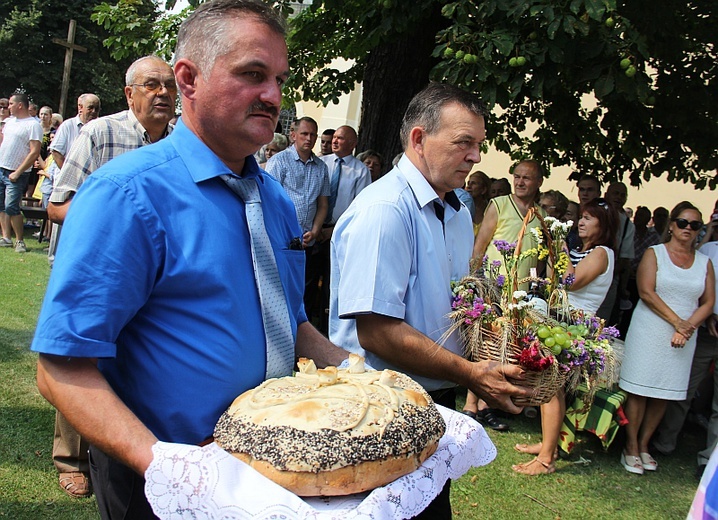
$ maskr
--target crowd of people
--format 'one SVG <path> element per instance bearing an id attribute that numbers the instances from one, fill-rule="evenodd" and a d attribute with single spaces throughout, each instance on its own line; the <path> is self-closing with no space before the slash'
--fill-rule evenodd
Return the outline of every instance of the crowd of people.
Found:
<path id="1" fill-rule="evenodd" d="M 676 448 L 677 438 L 699 385 L 712 377 L 717 342 L 715 276 L 715 240 L 718 236 L 718 202 L 708 223 L 704 223 L 701 212 L 689 202 L 680 202 L 673 209 L 638 207 L 632 220 L 626 206 L 627 186 L 615 181 L 606 188 L 603 198 L 601 181 L 593 175 L 580 176 L 577 185 L 580 202 L 572 201 L 555 189 L 540 193 L 542 174 L 540 166 L 533 161 L 521 161 L 513 169 L 514 191 L 506 196 L 484 198 L 490 179 L 481 172 L 471 173 L 465 185 L 477 208 L 486 207 L 482 215 L 474 215 L 475 238 L 474 258 L 487 254 L 489 259 L 500 259 L 499 253 L 490 247 L 493 240 L 515 241 L 530 206 L 543 215 L 574 223 L 565 245 L 571 262 L 568 272 L 575 277 L 568 293 L 570 306 L 594 313 L 619 329 L 625 338 L 625 355 L 618 387 L 628 394 L 625 410 L 628 419 L 625 448 L 620 462 L 628 472 L 639 474 L 657 469 L 658 464 L 651 452 L 668 455 Z M 558 438 L 566 405 L 562 391 L 541 409 L 542 442 L 533 445 L 519 444 L 514 449 L 536 456 L 530 462 L 513 466 L 517 472 L 529 474 L 553 473 L 558 452 Z M 469 391 L 463 412 L 499 432 L 510 428 L 502 414 L 488 407 Z M 718 405 L 712 404 L 706 444 L 698 456 L 698 475 L 703 471 L 718 438 Z M 528 227 L 538 227 L 538 219 L 533 218 Z"/>
<path id="2" fill-rule="evenodd" d="M 356 156 L 357 130 L 348 125 L 321 131 L 312 117 L 297 118 L 286 135 L 277 132 L 282 85 L 288 74 L 284 24 L 274 11 L 255 0 L 213 0 L 200 5 L 180 27 L 173 66 L 154 56 L 137 59 L 127 70 L 124 89 L 129 110 L 100 118 L 100 98 L 90 93 L 78 97 L 78 114 L 60 124 L 46 106 L 35 120 L 26 93 L 0 99 L 2 196 L 0 245 L 24 252 L 21 198 L 30 194 L 33 167 L 37 170 L 42 201 L 54 223 L 49 250 L 53 268 L 31 350 L 38 352 L 38 387 L 57 410 L 53 456 L 62 489 L 75 498 L 96 494 L 102 517 L 155 518 L 152 506 L 143 492 L 145 471 L 156 461 L 158 441 L 183 445 L 199 460 L 219 415 L 237 395 L 269 378 L 290 374 L 297 354 L 314 358 L 317 366 L 340 365 L 351 351 L 363 355 L 372 367 L 405 371 L 422 384 L 436 402 L 454 409 L 458 390 L 468 390 L 464 413 L 498 431 L 509 429 L 504 413 L 521 412 L 511 399 L 530 395 L 518 366 L 466 361 L 456 336 L 443 337 L 450 309 L 450 282 L 467 274 L 472 258 L 500 258 L 493 240 L 515 241 L 528 210 L 575 223 L 566 244 L 575 281 L 569 290 L 570 304 L 596 314 L 628 333 L 621 387 L 630 394 L 625 408 L 630 421 L 621 464 L 633 474 L 658 468 L 650 449 L 671 452 L 694 391 L 712 368 L 716 340 L 714 264 L 718 234 L 715 214 L 706 228 L 699 210 L 685 202 L 672 210 L 637 208 L 633 221 L 626 212 L 627 186 L 613 181 L 603 192 L 600 178 L 584 174 L 578 181 L 578 202 L 555 190 L 540 192 L 545 172 L 536 160 L 522 160 L 512 167 L 510 180 L 473 170 L 480 160 L 488 110 L 476 96 L 449 85 L 432 83 L 411 100 L 401 125 L 402 152 L 389 164 L 377 151 L 366 150 Z M 565 397 L 561 392 L 542 408 L 542 443 L 515 447 L 536 457 L 513 468 L 525 474 L 553 473 Z M 448 481 L 437 497 L 417 518 L 451 518 Z M 718 409 L 705 452 L 709 454 L 718 434 Z M 182 99 L 182 117 L 174 120 L 176 96 Z M 682 289 L 677 301 L 668 295 L 677 284 Z"/>

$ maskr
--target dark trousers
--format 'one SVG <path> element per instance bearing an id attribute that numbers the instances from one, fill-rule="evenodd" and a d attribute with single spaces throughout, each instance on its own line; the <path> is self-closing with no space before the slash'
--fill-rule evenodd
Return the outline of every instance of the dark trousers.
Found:
<path id="1" fill-rule="evenodd" d="M 322 274 L 322 267 L 323 261 L 321 256 L 319 243 L 305 249 L 305 274 L 304 305 L 308 320 L 312 323 L 314 316 L 322 320 L 324 313 L 324 309 L 320 301 L 319 285 L 319 281 Z"/>
<path id="2" fill-rule="evenodd" d="M 451 479 L 448 479 L 441 492 L 437 496 L 423 512 L 413 518 L 423 520 L 451 520 L 452 516 L 452 511 L 450 501 L 450 495 Z M 452 388 L 447 390 L 439 390 L 434 392 L 430 392 L 430 395 L 436 404 L 443 406 L 452 410 L 456 409 L 456 390 Z"/>
<path id="3" fill-rule="evenodd" d="M 89 458 L 91 479 L 101 518 L 105 520 L 157 520 L 144 494 L 144 478 L 125 465 L 118 462 L 95 447 L 90 445 Z"/>

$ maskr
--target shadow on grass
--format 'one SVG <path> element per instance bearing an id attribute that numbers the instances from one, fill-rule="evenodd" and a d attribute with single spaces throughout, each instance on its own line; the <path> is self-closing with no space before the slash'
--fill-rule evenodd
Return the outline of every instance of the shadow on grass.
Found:
<path id="1" fill-rule="evenodd" d="M 42 402 L 37 406 L 0 406 L 0 429 L 2 433 L 3 441 L 0 445 L 0 462 L 4 467 L 15 466 L 18 471 L 24 471 L 25 469 L 44 470 L 52 466 L 52 449 L 54 433 L 54 423 L 55 411 L 49 404 Z"/>

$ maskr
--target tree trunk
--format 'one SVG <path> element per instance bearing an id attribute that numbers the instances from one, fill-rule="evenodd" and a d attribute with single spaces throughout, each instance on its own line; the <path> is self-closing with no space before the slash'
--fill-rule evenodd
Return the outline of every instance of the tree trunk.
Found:
<path id="1" fill-rule="evenodd" d="M 430 71 L 437 61 L 430 57 L 435 45 L 435 35 L 447 22 L 438 8 L 426 12 L 425 17 L 417 23 L 413 31 L 400 35 L 399 39 L 381 44 L 369 54 L 364 74 L 361 122 L 358 139 L 357 152 L 373 149 L 384 157 L 383 172 L 387 172 L 391 169 L 394 156 L 402 151 L 399 133 L 404 113 L 412 97 L 428 84 Z"/>

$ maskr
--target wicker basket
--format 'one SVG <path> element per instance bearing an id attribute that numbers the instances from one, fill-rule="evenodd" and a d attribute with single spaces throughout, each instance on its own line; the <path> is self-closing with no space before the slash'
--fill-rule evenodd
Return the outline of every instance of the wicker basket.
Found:
<path id="1" fill-rule="evenodd" d="M 491 360 L 506 364 L 518 365 L 517 359 L 523 349 L 516 342 L 517 333 L 516 317 L 506 316 L 487 326 L 476 323 L 459 327 L 461 341 L 464 346 L 464 356 L 471 361 Z M 567 376 L 561 373 L 555 362 L 548 369 L 538 372 L 525 370 L 525 379 L 515 383 L 533 388 L 534 392 L 530 397 L 513 399 L 518 406 L 537 406 L 548 402 L 566 382 Z M 515 254 L 517 258 L 521 253 L 521 246 L 529 223 L 534 217 L 538 218 L 546 240 L 550 242 L 550 235 L 540 214 L 531 208 L 524 219 L 523 225 L 517 238 L 517 243 Z M 519 284 L 531 281 L 531 278 L 519 280 L 517 275 L 518 263 L 516 261 L 511 274 L 512 284 L 512 291 L 518 290 Z M 552 355 L 550 351 L 542 347 L 542 354 L 547 357 Z"/>
<path id="2" fill-rule="evenodd" d="M 518 365 L 517 358 L 523 349 L 515 343 L 513 332 L 508 322 L 504 322 L 503 326 L 497 324 L 494 328 L 475 326 L 462 328 L 461 333 L 463 342 L 466 348 L 464 356 L 473 361 L 491 360 L 506 364 Z M 524 380 L 515 383 L 535 389 L 529 397 L 513 398 L 514 403 L 519 406 L 538 406 L 548 402 L 566 382 L 566 376 L 560 372 L 555 362 L 548 369 L 539 372 L 526 370 Z M 544 355 L 548 356 L 551 352 L 542 348 Z"/>

